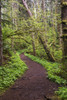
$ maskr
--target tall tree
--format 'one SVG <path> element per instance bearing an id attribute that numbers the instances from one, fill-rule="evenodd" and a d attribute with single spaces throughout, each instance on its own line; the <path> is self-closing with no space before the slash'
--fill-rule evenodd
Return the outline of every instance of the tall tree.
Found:
<path id="1" fill-rule="evenodd" d="M 62 14 L 61 12 L 62 24 L 62 34 L 63 46 L 63 63 L 64 69 L 67 73 L 67 67 L 66 69 L 67 65 L 67 0 L 62 0 L 61 4 L 62 2 L 62 9 L 61 7 L 62 12 L 61 10 Z"/>
<path id="2" fill-rule="evenodd" d="M 32 16 L 32 14 L 29 8 L 28 7 L 28 6 L 25 0 L 22 0 L 22 1 L 24 5 L 27 10 L 28 13 L 31 18 Z"/>
<path id="3" fill-rule="evenodd" d="M 2 65 L 3 59 L 3 52 L 2 39 L 2 35 L 1 22 L 1 0 L 0 1 L 0 67 Z"/>
<path id="4" fill-rule="evenodd" d="M 32 13 L 31 13 L 30 9 L 29 9 L 27 4 L 26 1 L 22 0 L 22 1 L 24 5 L 27 10 L 28 13 L 30 17 L 32 17 Z M 32 33 L 32 42 L 33 50 L 33 54 L 36 55 L 35 50 L 35 46 L 34 37 L 34 33 Z"/>

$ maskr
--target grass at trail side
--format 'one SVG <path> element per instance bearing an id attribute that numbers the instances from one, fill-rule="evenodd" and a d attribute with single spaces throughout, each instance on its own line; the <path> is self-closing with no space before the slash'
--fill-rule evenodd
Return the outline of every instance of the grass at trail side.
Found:
<path id="1" fill-rule="evenodd" d="M 35 56 L 25 53 L 25 56 L 29 57 L 31 59 L 36 62 L 40 64 L 44 67 L 46 68 L 48 74 L 48 78 L 58 83 L 59 84 L 67 84 L 67 81 L 59 76 L 58 76 L 55 74 L 60 72 L 60 67 L 59 69 L 60 64 L 56 63 L 48 62 L 47 60 L 43 59 L 43 60 Z"/>
<path id="2" fill-rule="evenodd" d="M 7 62 L 9 63 L 3 66 L 0 66 L 0 95 L 2 93 L 9 87 L 13 84 L 14 84 L 15 80 L 19 78 L 20 76 L 24 74 L 24 72 L 28 69 L 26 65 L 20 58 L 19 54 L 17 53 L 15 54 L 13 54 L 12 57 L 11 57 L 9 62 Z"/>

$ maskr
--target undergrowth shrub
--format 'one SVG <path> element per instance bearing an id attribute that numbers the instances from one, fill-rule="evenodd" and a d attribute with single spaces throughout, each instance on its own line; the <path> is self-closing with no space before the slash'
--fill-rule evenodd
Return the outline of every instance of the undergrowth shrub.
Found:
<path id="1" fill-rule="evenodd" d="M 3 66 L 0 66 L 0 93 L 6 89 L 11 85 L 13 84 L 15 80 L 23 74 L 24 74 L 25 70 L 27 70 L 27 66 L 26 65 L 20 58 L 18 53 L 14 54 L 13 53 L 12 57 L 11 57 L 9 62 L 7 62 L 9 63 Z"/>
<path id="2" fill-rule="evenodd" d="M 62 50 L 58 50 L 57 52 L 57 49 L 54 53 L 54 56 L 58 63 L 62 58 Z"/>
<path id="3" fill-rule="evenodd" d="M 36 56 L 42 58 L 48 59 L 47 55 L 44 49 L 42 47 L 37 49 L 36 50 Z"/>
<path id="4" fill-rule="evenodd" d="M 29 51 L 27 49 L 23 49 L 21 50 L 16 51 L 19 53 L 17 54 L 19 54 Z"/>
<path id="5" fill-rule="evenodd" d="M 28 54 L 25 53 L 25 56 L 27 56 L 34 61 L 40 64 L 46 68 L 48 74 L 48 78 L 52 80 L 53 81 L 54 81 L 59 84 L 65 85 L 66 86 L 67 82 L 67 81 L 59 76 L 55 75 L 61 71 L 59 66 L 61 65 L 58 63 L 54 63 L 46 61 L 48 60 L 42 59 L 41 59 L 32 55 Z M 54 92 L 62 99 L 60 100 L 67 100 L 67 87 L 63 87 L 59 87 L 59 90 Z"/>
<path id="6" fill-rule="evenodd" d="M 25 49 L 29 46 L 28 45 L 25 41 L 20 38 L 20 40 L 18 39 L 17 38 L 14 42 L 14 46 L 15 50 Z"/>
<path id="7" fill-rule="evenodd" d="M 61 71 L 59 66 L 61 65 L 58 63 L 54 63 L 46 61 L 48 60 L 42 59 L 41 59 L 32 55 L 28 54 L 25 53 L 25 56 L 27 56 L 34 61 L 35 61 L 40 64 L 46 68 L 48 74 L 48 78 L 52 80 L 53 81 L 57 82 L 59 84 L 65 84 L 63 85 L 67 84 L 67 81 L 59 76 L 57 75 L 55 75 Z"/>
<path id="8" fill-rule="evenodd" d="M 13 28 L 12 30 L 11 26 L 6 25 L 2 28 L 3 40 L 3 49 L 4 53 L 9 53 L 10 50 L 11 52 L 11 35 L 15 34 Z"/>
<path id="9" fill-rule="evenodd" d="M 56 91 L 56 94 L 60 96 L 61 100 L 67 100 L 67 87 L 59 87 L 59 89 L 60 90 Z"/>
<path id="10" fill-rule="evenodd" d="M 29 47 L 24 49 L 18 50 L 17 51 L 19 54 L 24 53 L 28 53 L 33 54 L 33 50 L 31 45 L 29 46 L 27 46 Z"/>

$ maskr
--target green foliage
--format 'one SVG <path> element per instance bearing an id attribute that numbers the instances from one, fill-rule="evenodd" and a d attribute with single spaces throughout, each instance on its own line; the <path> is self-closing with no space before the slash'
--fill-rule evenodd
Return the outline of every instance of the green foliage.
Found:
<path id="1" fill-rule="evenodd" d="M 27 56 L 34 61 L 35 61 L 42 65 L 43 66 L 47 69 L 48 77 L 50 79 L 53 81 L 57 82 L 59 84 L 65 84 L 63 85 L 67 84 L 67 81 L 59 76 L 55 75 L 61 71 L 60 66 L 60 64 L 58 63 L 53 63 L 46 61 L 48 60 L 43 59 L 43 60 L 39 58 L 32 55 L 26 54 L 25 52 L 26 57 Z"/>
<path id="2" fill-rule="evenodd" d="M 36 47 L 36 56 L 41 58 L 44 59 L 42 58 L 47 59 L 48 59 L 47 55 L 42 45 L 41 44 L 37 44 Z"/>
<path id="3" fill-rule="evenodd" d="M 18 39 L 20 37 L 15 36 L 18 38 L 16 39 L 14 39 L 14 46 L 15 50 L 25 49 L 29 46 L 28 45 L 23 39 Z"/>
<path id="4" fill-rule="evenodd" d="M 33 52 L 32 45 L 29 45 L 28 48 L 23 49 L 21 50 L 17 50 L 17 51 L 19 54 L 24 53 L 28 53 L 32 54 Z"/>
<path id="5" fill-rule="evenodd" d="M 42 48 L 38 49 L 36 51 L 36 56 L 38 57 L 47 59 L 47 56 L 44 49 Z"/>
<path id="6" fill-rule="evenodd" d="M 62 50 L 57 50 L 59 51 L 55 50 L 54 55 L 54 56 L 58 63 L 62 58 Z"/>
<path id="7" fill-rule="evenodd" d="M 67 5 L 67 2 L 62 2 L 63 5 Z"/>
<path id="8" fill-rule="evenodd" d="M 11 51 L 11 40 L 10 36 L 14 34 L 14 30 L 11 29 L 11 26 L 6 25 L 6 27 L 5 25 L 2 29 L 3 39 L 3 49 L 4 53 L 10 53 Z"/>
<path id="9" fill-rule="evenodd" d="M 14 34 L 14 30 L 12 30 L 11 26 L 6 25 L 6 27 L 5 25 L 2 29 L 3 39 L 4 41 L 12 35 Z"/>
<path id="10" fill-rule="evenodd" d="M 67 87 L 59 87 L 59 89 L 60 90 L 56 91 L 56 94 L 60 96 L 61 100 L 67 100 Z"/>
<path id="11" fill-rule="evenodd" d="M 45 51 L 42 46 L 39 42 L 41 41 L 38 40 L 39 38 L 38 39 L 39 35 L 43 35 L 45 42 L 46 40 L 47 47 L 48 47 L 50 51 L 53 55 L 55 59 L 55 60 L 59 62 L 61 60 L 62 56 L 62 54 L 59 43 L 59 39 L 56 37 L 58 37 L 58 33 L 55 28 L 51 27 L 49 23 L 46 21 L 47 19 L 46 20 L 42 18 L 41 20 L 41 14 L 40 14 L 36 17 L 38 18 L 33 18 L 35 17 L 31 18 L 33 19 L 29 18 L 27 20 L 23 18 L 23 20 L 21 22 L 21 28 L 19 25 L 19 30 L 17 30 L 17 34 L 19 35 L 23 35 L 21 36 L 25 37 L 26 40 L 30 42 L 31 42 L 32 38 L 31 37 L 32 33 L 34 33 L 34 36 L 35 40 L 34 38 L 35 43 L 36 53 L 37 56 L 43 58 L 41 57 L 47 58 Z M 30 46 L 26 47 L 28 48 L 29 52 L 33 52 L 32 46 Z M 38 46 L 36 42 L 38 41 Z M 30 47 L 32 48 L 29 49 L 29 47 Z M 39 49 L 40 48 L 42 47 L 42 49 Z M 30 38 L 27 38 L 28 37 Z M 39 48 L 38 47 L 39 45 Z"/>
<path id="12" fill-rule="evenodd" d="M 20 54 L 28 51 L 27 50 L 27 49 L 22 49 L 24 50 L 19 50 L 17 51 L 19 55 Z"/>
<path id="13" fill-rule="evenodd" d="M 17 53 L 18 54 L 13 54 L 9 62 L 7 62 L 9 63 L 3 66 L 0 66 L 0 93 L 6 89 L 11 85 L 13 84 L 15 80 L 23 74 L 24 74 L 25 70 L 27 70 L 27 66 L 25 64 L 20 58 L 19 54 Z"/>

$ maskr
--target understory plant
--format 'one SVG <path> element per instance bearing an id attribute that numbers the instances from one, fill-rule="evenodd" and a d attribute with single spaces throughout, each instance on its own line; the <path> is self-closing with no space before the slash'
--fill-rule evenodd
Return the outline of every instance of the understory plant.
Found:
<path id="1" fill-rule="evenodd" d="M 8 63 L 8 64 L 1 66 L 0 67 L 0 93 L 4 92 L 7 88 L 11 86 L 15 81 L 17 79 L 22 75 L 23 75 L 26 70 L 28 69 L 26 65 L 20 58 L 19 54 L 17 53 L 15 54 L 13 54 L 12 57 L 11 57 L 9 62 Z"/>
<path id="2" fill-rule="evenodd" d="M 59 97 L 60 95 L 61 100 L 67 100 L 67 87 L 59 87 L 59 90 L 55 92 Z"/>
<path id="3" fill-rule="evenodd" d="M 56 63 L 48 62 L 47 60 L 43 59 L 41 59 L 32 55 L 25 53 L 25 56 L 27 56 L 34 61 L 37 61 L 35 62 L 39 63 L 46 68 L 48 74 L 48 78 L 58 83 L 59 84 L 65 84 L 63 85 L 67 84 L 67 81 L 56 74 L 59 73 L 61 71 L 60 68 L 61 65 L 60 64 L 55 62 Z"/>
<path id="4" fill-rule="evenodd" d="M 29 57 L 31 59 L 36 62 L 40 64 L 44 67 L 46 68 L 48 76 L 46 77 L 53 81 L 61 85 L 61 87 L 59 87 L 59 90 L 55 92 L 57 96 L 58 95 L 61 99 L 59 100 L 67 100 L 67 89 L 66 84 L 67 86 L 67 81 L 63 78 L 57 75 L 57 73 L 58 73 L 62 70 L 60 68 L 61 64 L 57 63 L 48 62 L 47 60 L 39 58 L 29 54 L 25 53 L 25 56 Z"/>

